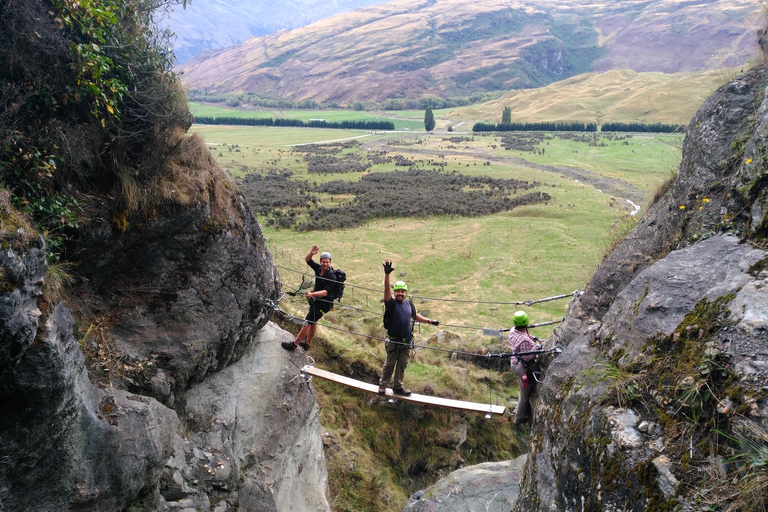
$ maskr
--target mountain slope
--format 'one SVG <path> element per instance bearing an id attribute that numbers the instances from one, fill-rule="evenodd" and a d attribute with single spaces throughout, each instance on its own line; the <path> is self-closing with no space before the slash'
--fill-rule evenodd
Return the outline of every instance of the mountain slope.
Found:
<path id="1" fill-rule="evenodd" d="M 544 0 L 529 3 L 500 0 L 395 0 L 332 17 L 296 30 L 251 39 L 240 45 L 202 55 L 179 67 L 189 88 L 222 92 L 259 92 L 273 97 L 297 100 L 337 101 L 344 103 L 430 95 L 443 97 L 464 96 L 492 91 L 538 87 L 588 71 L 619 68 L 670 73 L 740 65 L 752 56 L 760 6 L 745 0 L 723 0 L 715 2 L 677 2 L 669 0 L 631 0 L 601 4 L 577 0 Z"/>
<path id="2" fill-rule="evenodd" d="M 225 48 L 242 42 L 252 37 L 274 33 L 278 30 L 298 28 L 335 14 L 382 2 L 384 0 L 290 0 L 279 2 L 236 0 L 229 1 L 217 0 L 196 0 L 187 3 L 186 8 L 178 5 L 162 24 L 175 34 L 174 51 L 179 63 L 185 62 L 194 56 L 208 50 Z"/>

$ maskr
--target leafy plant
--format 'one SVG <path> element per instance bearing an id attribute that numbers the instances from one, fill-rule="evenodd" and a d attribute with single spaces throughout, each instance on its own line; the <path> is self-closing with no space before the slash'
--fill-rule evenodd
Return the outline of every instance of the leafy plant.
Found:
<path id="1" fill-rule="evenodd" d="M 174 0 L 52 0 L 51 4 L 18 2 L 6 5 L 0 13 L 0 83 L 3 89 L 0 104 L 0 185 L 8 190 L 16 207 L 30 215 L 46 238 L 50 262 L 58 261 L 65 242 L 79 222 L 83 192 L 94 189 L 107 192 L 130 207 L 136 207 L 135 198 L 153 175 L 157 174 L 180 139 L 178 128 L 186 129 L 191 122 L 181 90 L 172 71 L 173 58 L 166 32 L 155 30 L 154 13 Z"/>

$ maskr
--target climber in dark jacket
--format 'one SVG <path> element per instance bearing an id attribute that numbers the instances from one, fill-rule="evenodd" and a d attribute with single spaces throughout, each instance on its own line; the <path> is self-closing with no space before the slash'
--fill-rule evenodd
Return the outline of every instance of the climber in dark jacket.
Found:
<path id="1" fill-rule="evenodd" d="M 309 310 L 304 323 L 294 342 L 282 342 L 282 347 L 290 351 L 295 350 L 296 346 L 301 346 L 305 351 L 309 350 L 317 329 L 317 321 L 333 307 L 332 295 L 336 282 L 335 274 L 331 269 L 331 254 L 324 251 L 320 256 L 320 264 L 316 263 L 313 258 L 319 251 L 319 246 L 313 244 L 312 248 L 306 256 L 305 260 L 315 273 L 316 278 L 314 287 L 312 291 L 306 291 L 305 296 L 309 302 Z"/>

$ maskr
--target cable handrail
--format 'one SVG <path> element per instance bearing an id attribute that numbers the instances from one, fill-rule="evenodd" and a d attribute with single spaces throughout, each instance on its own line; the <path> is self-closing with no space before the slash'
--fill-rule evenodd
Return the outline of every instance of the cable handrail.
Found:
<path id="1" fill-rule="evenodd" d="M 448 352 L 475 357 L 499 357 L 499 355 L 487 354 L 479 354 L 472 352 L 467 352 L 456 349 L 447 349 L 436 347 L 432 347 L 426 344 L 428 340 L 421 344 L 407 343 L 389 339 L 389 343 L 404 345 L 408 345 L 414 348 L 424 348 L 437 351 Z M 296 317 L 282 309 L 279 304 L 283 297 L 277 300 L 267 299 L 267 305 L 286 316 L 287 316 L 289 321 L 294 322 L 299 319 L 303 325 L 304 322 L 317 323 Z M 328 323 L 321 323 L 322 326 L 335 330 L 349 334 L 379 341 L 388 341 L 388 338 L 384 338 L 356 332 L 346 329 L 338 327 Z M 539 339 L 534 336 L 535 339 Z"/>
<path id="2" fill-rule="evenodd" d="M 428 300 L 447 302 L 470 303 L 481 304 L 504 305 L 524 305 L 529 306 L 535 304 L 557 300 L 568 297 L 577 297 L 581 295 L 582 291 L 576 290 L 570 293 L 534 300 L 505 302 L 495 301 L 483 301 L 464 299 L 449 299 L 414 295 L 410 296 L 415 299 Z M 331 280 L 320 276 L 316 276 L 307 272 L 295 269 L 274 263 L 275 266 L 282 269 L 323 280 Z M 345 282 L 344 285 L 352 288 L 356 288 L 377 293 L 381 291 L 380 289 L 375 289 L 352 284 Z"/>
<path id="3" fill-rule="evenodd" d="M 512 328 L 506 328 L 490 329 L 486 327 L 467 326 L 455 324 L 450 324 L 441 322 L 440 326 L 482 331 L 487 335 L 492 336 L 499 335 L 504 332 L 508 332 Z M 310 300 L 333 304 L 335 307 L 339 307 L 343 309 L 350 309 L 372 314 L 375 315 L 382 315 L 384 312 L 369 310 L 362 308 L 339 303 L 320 297 L 315 297 Z M 562 320 L 552 320 L 543 322 L 529 324 L 527 328 L 533 328 L 556 324 L 562 322 Z"/>

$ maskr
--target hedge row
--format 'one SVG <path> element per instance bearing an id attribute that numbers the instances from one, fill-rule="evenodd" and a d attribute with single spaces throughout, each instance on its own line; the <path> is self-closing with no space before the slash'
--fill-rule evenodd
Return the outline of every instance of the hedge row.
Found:
<path id="1" fill-rule="evenodd" d="M 603 132 L 642 132 L 665 133 L 680 133 L 684 131 L 686 125 L 680 125 L 657 123 L 650 124 L 640 123 L 628 123 L 610 122 L 602 125 L 600 130 Z"/>
<path id="2" fill-rule="evenodd" d="M 320 120 L 311 120 L 308 122 L 296 119 L 251 118 L 225 117 L 196 116 L 193 121 L 198 124 L 221 125 L 271 126 L 290 127 L 309 127 L 318 128 L 341 129 L 382 130 L 394 130 L 394 123 L 387 121 L 345 121 L 331 122 Z"/>
<path id="3" fill-rule="evenodd" d="M 471 128 L 475 132 L 483 132 L 534 131 L 562 131 L 585 132 L 597 132 L 597 127 L 596 123 L 541 122 L 537 123 L 498 123 L 498 124 L 478 122 Z M 663 133 L 679 133 L 684 131 L 686 125 L 680 125 L 657 123 L 629 123 L 609 122 L 600 126 L 600 132 L 640 132 Z"/>
<path id="4" fill-rule="evenodd" d="M 512 123 L 498 123 L 498 124 L 478 122 L 472 128 L 472 132 L 509 131 L 572 131 L 593 132 L 597 131 L 597 127 L 596 123 L 560 122 L 547 122 L 525 123 L 518 122 Z"/>

